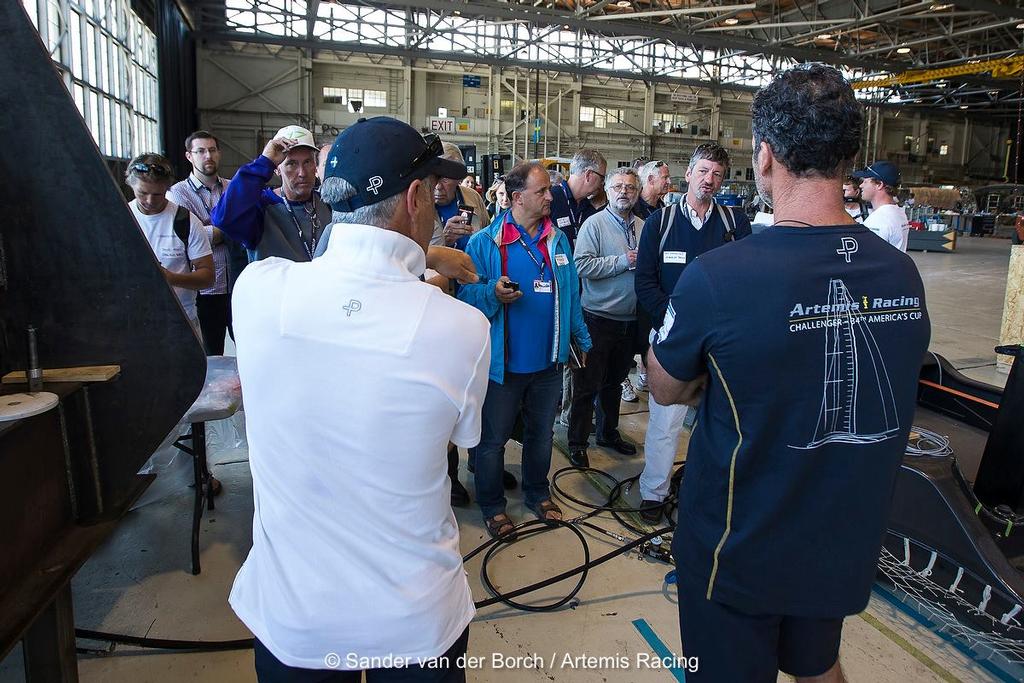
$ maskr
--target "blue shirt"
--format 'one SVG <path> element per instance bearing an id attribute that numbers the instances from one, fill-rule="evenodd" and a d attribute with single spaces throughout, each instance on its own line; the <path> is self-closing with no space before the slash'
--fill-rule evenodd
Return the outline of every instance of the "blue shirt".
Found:
<path id="1" fill-rule="evenodd" d="M 708 598 L 752 613 L 830 618 L 858 613 L 867 605 L 888 516 L 892 490 L 914 417 L 918 374 L 930 335 L 923 284 L 912 260 L 860 225 L 809 228 L 775 227 L 706 253 L 686 268 L 677 284 L 654 353 L 669 375 L 686 382 L 707 373 L 709 379 L 689 444 L 673 549 L 678 567 L 706 589 Z"/>
<path id="2" fill-rule="evenodd" d="M 445 205 L 435 205 L 438 216 L 442 226 L 446 224 L 446 222 L 457 214 L 460 201 L 460 197 L 457 193 L 452 201 Z M 469 235 L 458 238 L 453 247 L 464 251 L 467 241 L 468 243 Z"/>
<path id="3" fill-rule="evenodd" d="M 519 283 L 523 296 L 507 307 L 507 358 L 506 371 L 516 373 L 531 373 L 546 369 L 552 365 L 551 354 L 554 331 L 554 295 L 551 269 L 539 247 L 543 237 L 543 231 L 539 229 L 533 239 L 521 226 L 515 225 L 521 240 L 507 245 L 507 276 L 511 280 Z M 550 291 L 541 293 L 535 291 L 535 279 L 549 283 Z"/>

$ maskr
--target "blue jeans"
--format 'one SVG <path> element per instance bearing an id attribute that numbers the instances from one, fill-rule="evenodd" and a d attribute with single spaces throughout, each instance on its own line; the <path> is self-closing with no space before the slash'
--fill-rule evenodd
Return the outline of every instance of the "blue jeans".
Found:
<path id="1" fill-rule="evenodd" d="M 517 415 L 521 408 L 524 425 L 522 460 L 522 488 L 526 505 L 531 508 L 550 497 L 548 478 L 553 444 L 553 426 L 562 384 L 561 367 L 555 364 L 547 369 L 533 373 L 522 374 L 506 372 L 503 385 L 490 380 L 482 411 L 482 433 L 475 460 L 475 481 L 477 501 L 486 519 L 505 511 L 506 503 L 502 481 L 504 447 L 511 435 Z"/>

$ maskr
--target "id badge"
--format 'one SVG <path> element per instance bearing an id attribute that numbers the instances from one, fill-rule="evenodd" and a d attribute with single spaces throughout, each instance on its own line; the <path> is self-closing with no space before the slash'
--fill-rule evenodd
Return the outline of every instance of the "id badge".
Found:
<path id="1" fill-rule="evenodd" d="M 551 281 L 546 281 L 538 279 L 534 281 L 534 289 L 535 293 L 545 293 L 550 294 L 553 290 Z"/>

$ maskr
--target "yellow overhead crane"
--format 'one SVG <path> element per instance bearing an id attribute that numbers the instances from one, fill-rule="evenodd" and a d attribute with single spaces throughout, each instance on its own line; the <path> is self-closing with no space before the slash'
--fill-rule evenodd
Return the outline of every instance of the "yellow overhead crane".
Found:
<path id="1" fill-rule="evenodd" d="M 1024 71 L 1024 56 L 1014 56 L 1005 58 L 989 60 L 943 68 L 909 71 L 887 77 L 859 80 L 852 84 L 853 89 L 860 89 L 927 82 L 957 76 L 990 72 L 993 78 L 1008 78 L 1018 76 Z"/>

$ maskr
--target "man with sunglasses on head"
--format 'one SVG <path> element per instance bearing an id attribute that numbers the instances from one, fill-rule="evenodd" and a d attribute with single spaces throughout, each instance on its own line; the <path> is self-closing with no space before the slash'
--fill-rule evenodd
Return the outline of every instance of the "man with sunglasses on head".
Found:
<path id="1" fill-rule="evenodd" d="M 895 198 L 900 182 L 900 174 L 897 166 L 890 161 L 878 161 L 864 169 L 853 173 L 853 177 L 861 179 L 861 192 L 864 199 L 871 204 L 871 212 L 862 223 L 881 238 L 902 251 L 906 252 L 909 234 L 909 222 L 905 211 L 898 204 Z"/>
<path id="2" fill-rule="evenodd" d="M 460 553 L 458 524 L 450 505 L 445 451 L 449 441 L 466 448 L 477 444 L 491 355 L 486 317 L 421 280 L 435 220 L 433 189 L 439 177 L 463 178 L 466 167 L 446 159 L 411 126 L 386 116 L 360 120 L 338 136 L 327 159 L 321 195 L 332 207 L 337 232 L 321 256 L 309 263 L 271 259 L 249 265 L 238 281 L 233 300 L 239 373 L 245 395 L 255 504 L 253 545 L 233 584 L 229 604 L 255 636 L 255 669 L 260 682 L 360 680 L 360 671 L 367 671 L 367 681 L 465 682 L 464 660 L 474 608 Z M 375 386 L 372 402 L 351 387 Z"/>
<path id="3" fill-rule="evenodd" d="M 652 318 L 651 340 L 663 325 L 670 298 L 683 271 L 701 254 L 751 234 L 750 223 L 744 213 L 717 204 L 714 199 L 726 176 L 730 162 L 728 152 L 716 142 L 700 144 L 692 154 L 685 177 L 688 185 L 684 201 L 656 211 L 646 220 L 640 241 L 635 282 L 638 302 Z M 654 525 L 661 518 L 663 502 L 669 494 L 671 469 L 674 462 L 679 438 L 691 408 L 684 405 L 662 405 L 651 396 L 649 402 L 650 415 L 645 440 L 645 467 L 639 481 L 644 520 Z"/>
<path id="4" fill-rule="evenodd" d="M 670 189 L 672 183 L 669 166 L 665 161 L 652 160 L 641 167 L 638 171 L 641 187 L 640 196 L 633 208 L 633 213 L 645 221 L 653 212 L 665 206 L 663 199 Z"/>
<path id="5" fill-rule="evenodd" d="M 610 170 L 604 183 L 609 202 L 605 208 L 585 221 L 577 237 L 574 254 L 576 269 L 582 283 L 581 302 L 585 321 L 593 343 L 584 367 L 572 369 L 572 402 L 569 415 L 568 442 L 570 463 L 577 467 L 589 467 L 588 447 L 596 397 L 602 409 L 597 418 L 597 445 L 607 447 L 623 455 L 636 455 L 636 448 L 618 433 L 621 386 L 628 373 L 635 350 L 637 320 L 634 281 L 638 238 L 644 222 L 632 212 L 639 195 L 639 179 L 635 170 L 627 166 Z"/>
<path id="6" fill-rule="evenodd" d="M 129 163 L 125 178 L 135 197 L 128 205 L 159 262 L 162 274 L 174 290 L 193 328 L 201 336 L 196 304 L 196 291 L 213 285 L 215 278 L 212 249 L 203 225 L 195 215 L 167 199 L 167 193 L 174 180 L 170 162 L 160 154 L 142 154 Z"/>

